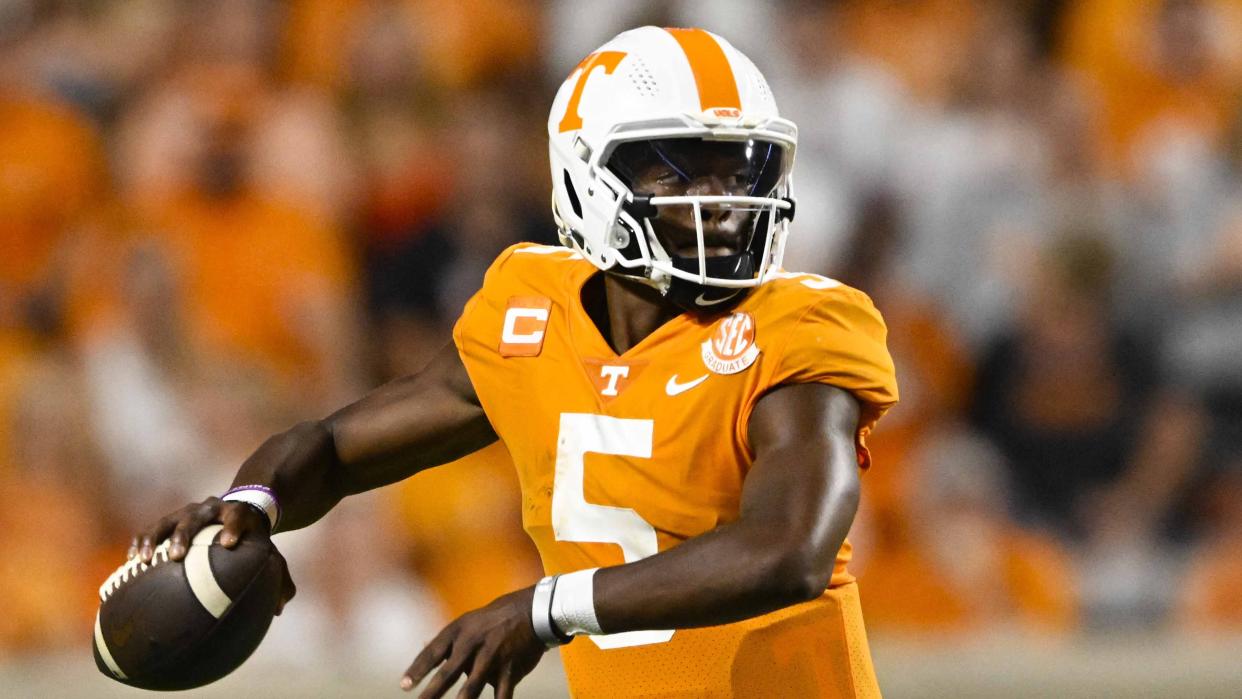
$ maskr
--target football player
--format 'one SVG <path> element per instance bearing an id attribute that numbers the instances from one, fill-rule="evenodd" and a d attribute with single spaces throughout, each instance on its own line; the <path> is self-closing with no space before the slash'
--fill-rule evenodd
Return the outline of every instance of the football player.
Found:
<path id="1" fill-rule="evenodd" d="M 182 558 L 195 532 L 210 522 L 223 522 L 222 545 L 231 546 L 249 533 L 298 529 L 316 521 L 345 496 L 389 484 L 503 440 L 522 485 L 524 526 L 540 552 L 548 577 L 454 620 L 416 658 L 400 682 L 408 690 L 430 676 L 421 696 L 439 697 L 464 675 L 463 696 L 475 697 L 489 684 L 504 698 L 550 647 L 561 647 L 569 684 L 575 696 L 878 696 L 845 539 L 859 500 L 859 473 L 869 465 L 865 436 L 898 395 L 883 322 L 866 295 L 822 276 L 784 272 L 780 258 L 795 204 L 790 183 L 798 131 L 778 113 L 767 83 L 753 64 L 724 39 L 702 30 L 646 27 L 624 32 L 584 59 L 559 89 L 549 119 L 554 212 L 564 246 L 517 245 L 500 254 L 454 328 L 453 340 L 422 372 L 389 384 L 323 420 L 304 423 L 269 439 L 241 467 L 230 491 L 170 515 L 133 539 L 134 554 L 148 559 L 157 543 L 170 536 L 172 559 Z"/>

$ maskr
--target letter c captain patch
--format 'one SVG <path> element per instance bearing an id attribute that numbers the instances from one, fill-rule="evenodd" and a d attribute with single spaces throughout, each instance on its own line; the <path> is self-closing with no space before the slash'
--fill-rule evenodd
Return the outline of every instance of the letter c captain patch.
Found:
<path id="1" fill-rule="evenodd" d="M 539 296 L 515 296 L 509 298 L 502 326 L 499 348 L 499 354 L 503 357 L 531 357 L 540 355 L 550 317 L 551 298 Z"/>

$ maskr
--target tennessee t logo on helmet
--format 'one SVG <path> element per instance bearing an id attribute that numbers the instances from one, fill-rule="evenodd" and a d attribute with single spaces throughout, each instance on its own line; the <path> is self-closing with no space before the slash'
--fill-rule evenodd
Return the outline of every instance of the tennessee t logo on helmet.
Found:
<path id="1" fill-rule="evenodd" d="M 780 265 L 794 202 L 789 176 L 797 143 L 797 126 L 780 116 L 766 80 L 750 60 L 721 37 L 701 29 L 668 29 L 644 27 L 622 33 L 585 58 L 558 90 L 548 122 L 554 212 L 563 244 L 578 251 L 598 268 L 631 277 L 652 286 L 679 306 L 709 312 L 724 308 L 723 300 L 743 297 L 745 289 L 763 284 Z M 636 146 L 651 145 L 651 149 L 634 157 L 660 158 L 685 178 L 712 176 L 679 160 L 678 144 L 704 143 L 708 152 L 731 151 L 748 169 L 745 185 L 707 193 L 687 187 L 666 197 L 632 189 L 633 179 L 617 166 L 622 152 L 634 156 Z M 689 250 L 656 236 L 662 211 L 679 209 L 695 230 Z M 737 243 L 722 255 L 703 221 L 732 214 L 748 222 Z"/>
<path id="2" fill-rule="evenodd" d="M 665 28 L 682 49 L 689 64 L 699 96 L 701 110 L 719 116 L 735 118 L 741 115 L 741 104 L 734 73 L 721 46 L 712 35 L 702 29 Z M 569 78 L 578 75 L 569 101 L 558 127 L 559 133 L 582 128 L 583 121 L 578 108 L 587 81 L 596 66 L 603 67 L 605 74 L 612 74 L 627 53 L 618 51 L 601 51 L 591 54 L 581 61 Z"/>
<path id="3" fill-rule="evenodd" d="M 578 106 L 583 90 L 590 75 L 596 66 L 602 67 L 607 74 L 611 74 L 626 54 L 621 52 L 613 51 L 605 51 L 591 54 L 580 63 L 575 70 L 578 77 L 573 91 L 558 130 L 562 132 L 579 129 L 584 124 L 578 111 Z"/>

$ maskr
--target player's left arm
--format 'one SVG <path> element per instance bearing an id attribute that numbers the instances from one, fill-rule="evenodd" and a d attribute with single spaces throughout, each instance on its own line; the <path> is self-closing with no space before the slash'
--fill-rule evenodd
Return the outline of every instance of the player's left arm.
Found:
<path id="1" fill-rule="evenodd" d="M 829 583 L 835 560 L 857 510 L 860 489 L 855 441 L 860 415 L 860 404 L 849 392 L 830 386 L 812 383 L 783 386 L 762 397 L 752 412 L 749 435 L 756 457 L 744 485 L 739 518 L 671 549 L 633 563 L 602 569 L 594 575 L 595 616 L 603 632 L 711 626 L 745 619 L 819 597 Z M 533 667 L 544 647 L 531 633 L 532 588 L 524 588 L 454 621 L 425 648 L 408 670 L 403 685 L 410 689 L 440 665 L 421 697 L 440 697 L 462 673 L 468 677 L 462 696 L 477 697 L 487 683 L 496 685 L 498 697 L 511 695 L 512 685 Z"/>
<path id="2" fill-rule="evenodd" d="M 594 577 L 595 616 L 606 633 L 645 629 L 701 627 L 738 621 L 819 597 L 828 586 L 839 550 L 851 525 L 858 506 L 860 488 L 855 439 L 860 413 L 859 403 L 849 392 L 823 384 L 802 384 L 780 387 L 761 399 L 752 412 L 749 434 L 756 457 L 744 484 L 739 518 L 664 552 L 627 565 L 602 569 Z"/>

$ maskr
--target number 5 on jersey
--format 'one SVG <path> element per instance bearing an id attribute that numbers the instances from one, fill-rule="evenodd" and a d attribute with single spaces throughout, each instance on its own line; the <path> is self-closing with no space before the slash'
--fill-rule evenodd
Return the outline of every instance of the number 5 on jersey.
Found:
<path id="1" fill-rule="evenodd" d="M 653 445 L 653 421 L 649 419 L 623 419 L 592 414 L 562 413 L 560 420 L 552 502 L 552 525 L 558 541 L 614 543 L 620 546 L 626 563 L 638 561 L 658 552 L 656 530 L 633 509 L 589 504 L 584 498 L 585 470 L 585 454 L 590 453 L 650 459 Z M 667 642 L 675 632 L 671 630 L 648 630 L 588 637 L 602 650 Z"/>

